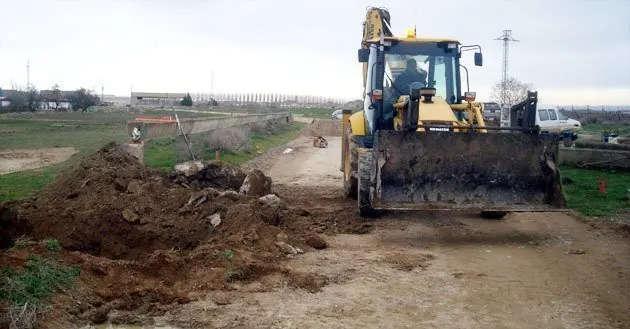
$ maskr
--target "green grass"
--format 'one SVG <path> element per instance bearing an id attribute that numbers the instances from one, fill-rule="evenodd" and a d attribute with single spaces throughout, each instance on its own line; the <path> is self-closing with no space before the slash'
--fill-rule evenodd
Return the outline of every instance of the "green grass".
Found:
<path id="1" fill-rule="evenodd" d="M 289 109 L 289 110 L 292 114 L 316 118 L 330 119 L 332 114 L 334 110 L 330 108 L 291 108 L 293 109 Z"/>
<path id="2" fill-rule="evenodd" d="M 66 164 L 62 164 L 40 169 L 19 172 L 3 175 L 0 176 L 0 202 L 23 199 L 31 196 L 54 179 L 60 168 L 65 168 Z"/>
<path id="3" fill-rule="evenodd" d="M 582 131 L 588 133 L 598 133 L 600 134 L 605 131 L 610 131 L 618 133 L 621 136 L 630 135 L 630 125 L 615 125 L 595 124 L 584 124 Z"/>
<path id="4" fill-rule="evenodd" d="M 122 142 L 127 141 L 126 122 L 137 117 L 155 117 L 171 114 L 167 111 L 147 110 L 149 111 L 112 113 L 96 112 L 81 113 L 77 112 L 66 112 L 8 113 L 0 115 L 0 149 L 22 149 L 64 147 L 74 147 L 78 152 L 67 161 L 63 163 L 43 168 L 0 175 L 0 202 L 27 198 L 53 180 L 56 174 L 79 162 L 83 156 L 93 153 L 106 143 L 110 141 Z M 217 114 L 178 112 L 179 117 L 215 117 Z M 10 133 L 3 133 L 3 131 L 13 131 Z"/>
<path id="5" fill-rule="evenodd" d="M 218 257 L 216 258 L 229 261 L 233 261 L 235 259 L 235 255 L 234 251 L 230 250 L 223 250 L 225 251 L 216 252 L 215 257 Z"/>
<path id="6" fill-rule="evenodd" d="M 34 254 L 29 255 L 26 261 L 21 268 L 17 269 L 9 267 L 4 267 L 0 273 L 0 300 L 11 302 L 14 306 L 22 306 L 27 303 L 34 305 L 38 305 L 44 303 L 56 290 L 71 288 L 80 273 L 80 269 L 78 266 L 68 267 L 61 266 L 58 261 L 57 253 L 60 249 L 59 244 L 56 240 L 49 239 L 41 242 L 51 254 L 45 257 Z"/>
<path id="7" fill-rule="evenodd" d="M 569 184 L 564 183 L 563 187 L 569 208 L 574 209 L 588 216 L 612 216 L 617 214 L 622 211 L 630 209 L 630 201 L 624 198 L 630 191 L 630 173 L 616 173 L 592 170 L 569 168 L 561 168 L 561 175 L 563 179 L 569 178 L 573 182 Z M 600 188 L 599 183 L 602 178 L 606 181 L 606 194 L 600 193 Z"/>
<path id="8" fill-rule="evenodd" d="M 295 122 L 289 124 L 277 126 L 274 131 L 261 133 L 250 133 L 250 146 L 249 151 L 237 152 L 219 151 L 220 160 L 233 164 L 242 164 L 258 156 L 267 152 L 271 148 L 285 144 L 298 137 L 304 124 Z M 151 167 L 172 170 L 176 162 L 176 148 L 179 141 L 174 137 L 170 137 L 148 142 L 145 147 L 145 163 Z M 199 145 L 199 147 L 193 146 L 199 156 L 203 159 L 209 160 L 214 159 L 216 151 L 219 150 L 204 147 L 202 137 L 198 138 L 193 138 L 193 145 Z"/>

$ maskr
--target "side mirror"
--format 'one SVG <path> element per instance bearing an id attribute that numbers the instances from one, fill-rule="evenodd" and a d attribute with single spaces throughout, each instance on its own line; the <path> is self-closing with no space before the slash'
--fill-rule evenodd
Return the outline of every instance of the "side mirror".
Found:
<path id="1" fill-rule="evenodd" d="M 482 66 L 483 62 L 483 57 L 481 52 L 478 52 L 474 54 L 474 58 L 475 66 Z"/>
<path id="2" fill-rule="evenodd" d="M 370 55 L 369 49 L 359 49 L 358 52 L 358 59 L 360 63 L 363 63 L 368 62 L 369 58 L 369 53 Z"/>

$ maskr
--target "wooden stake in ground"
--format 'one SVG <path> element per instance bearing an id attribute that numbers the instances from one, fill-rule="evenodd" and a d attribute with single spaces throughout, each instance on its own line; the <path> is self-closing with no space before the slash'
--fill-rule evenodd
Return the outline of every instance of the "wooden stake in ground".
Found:
<path id="1" fill-rule="evenodd" d="M 177 126 L 181 134 L 187 149 L 189 149 L 188 150 L 193 161 L 197 160 L 196 159 L 190 145 L 190 142 L 184 132 L 177 114 L 175 110 L 173 108 L 173 110 L 175 117 Z"/>

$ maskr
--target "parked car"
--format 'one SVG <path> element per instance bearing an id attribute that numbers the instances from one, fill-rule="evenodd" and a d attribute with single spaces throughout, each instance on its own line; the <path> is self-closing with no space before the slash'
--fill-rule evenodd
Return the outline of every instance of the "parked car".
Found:
<path id="1" fill-rule="evenodd" d="M 341 120 L 342 118 L 342 110 L 340 109 L 336 109 L 338 110 L 333 111 L 332 115 L 331 115 L 333 120 Z"/>
<path id="2" fill-rule="evenodd" d="M 540 128 L 540 132 L 555 133 L 559 133 L 559 137 L 563 142 L 565 147 L 571 147 L 573 141 L 575 141 L 578 137 L 578 131 L 582 129 L 581 123 L 579 121 L 569 118 L 556 108 L 539 108 L 536 112 L 536 123 Z"/>
<path id="3" fill-rule="evenodd" d="M 483 104 L 482 102 L 483 108 L 483 116 L 485 121 L 488 122 L 498 122 L 500 121 L 501 111 L 501 107 L 498 103 L 490 102 L 484 102 Z"/>
<path id="4" fill-rule="evenodd" d="M 557 108 L 538 108 L 536 115 L 536 123 L 540 128 L 542 132 L 550 132 L 561 133 L 568 130 L 574 133 L 576 133 L 582 129 L 582 125 L 579 121 L 569 118 L 565 115 Z"/>

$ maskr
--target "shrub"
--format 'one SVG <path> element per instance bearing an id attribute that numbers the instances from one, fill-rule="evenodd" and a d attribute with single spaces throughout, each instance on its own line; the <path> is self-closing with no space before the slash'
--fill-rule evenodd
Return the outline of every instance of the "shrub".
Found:
<path id="1" fill-rule="evenodd" d="M 211 132 L 206 141 L 206 145 L 208 149 L 234 152 L 249 151 L 250 145 L 248 135 L 242 129 L 234 128 L 229 128 L 227 129 L 222 129 Z"/>
<path id="2" fill-rule="evenodd" d="M 265 132 L 267 127 L 266 123 L 254 123 L 250 124 L 250 131 L 253 133 L 260 134 Z"/>

